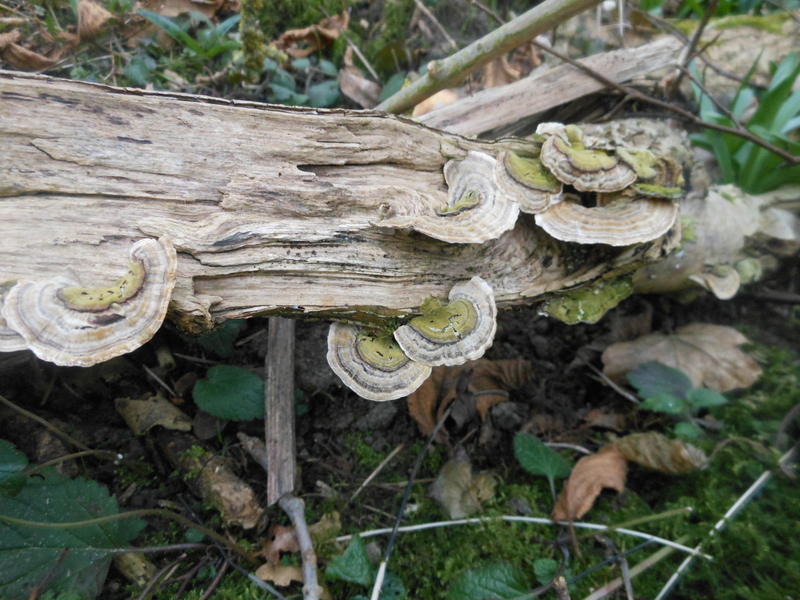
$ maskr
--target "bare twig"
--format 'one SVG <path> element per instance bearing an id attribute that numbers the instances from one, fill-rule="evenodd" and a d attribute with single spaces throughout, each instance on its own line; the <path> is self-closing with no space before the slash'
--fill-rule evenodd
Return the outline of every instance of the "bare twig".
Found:
<path id="1" fill-rule="evenodd" d="M 633 99 L 648 103 L 681 116 L 688 121 L 702 127 L 734 135 L 747 140 L 772 152 L 782 158 L 791 165 L 800 164 L 800 156 L 796 156 L 768 142 L 746 130 L 740 131 L 734 128 L 705 121 L 689 111 L 641 92 L 634 88 L 622 85 L 614 81 L 559 52 L 551 48 L 532 40 L 532 44 L 541 49 L 550 53 L 593 77 L 607 86 L 626 94 Z"/>
<path id="2" fill-rule="evenodd" d="M 289 517 L 295 530 L 295 534 L 301 554 L 303 581 L 303 600 L 319 600 L 321 589 L 317 582 L 317 560 L 309 530 L 305 518 L 303 500 L 292 495 L 285 495 L 279 500 L 279 504 Z"/>
<path id="3" fill-rule="evenodd" d="M 412 107 L 435 92 L 455 84 L 469 73 L 498 56 L 502 55 L 539 34 L 549 30 L 564 20 L 598 4 L 600 0 L 546 0 L 544 2 L 524 13 L 515 19 L 493 31 L 447 58 L 428 63 L 428 70 L 424 75 L 380 104 L 376 109 L 392 113 L 400 113 Z"/>
<path id="4" fill-rule="evenodd" d="M 708 533 L 706 537 L 711 538 L 724 528 L 728 521 L 733 519 L 742 508 L 746 506 L 771 478 L 775 472 L 769 470 L 763 472 L 756 480 L 736 501 Z M 669 596 L 676 583 L 693 562 L 694 554 L 685 559 L 662 588 L 654 600 L 663 600 Z M 779 463 L 781 467 L 794 461 L 799 446 L 795 445 L 780 458 Z M 701 542 L 693 549 L 699 553 L 705 543 Z"/>
<path id="5" fill-rule="evenodd" d="M 265 472 L 268 471 L 268 466 L 269 462 L 265 445 L 263 441 L 258 438 L 239 432 L 237 436 L 244 450 L 263 468 Z"/>
<path id="6" fill-rule="evenodd" d="M 635 404 L 639 404 L 640 400 L 635 396 L 617 384 L 601 371 L 589 363 L 585 363 L 587 367 L 594 372 L 601 381 L 610 387 L 616 392 L 628 400 Z"/>
<path id="7" fill-rule="evenodd" d="M 200 598 L 200 600 L 208 600 L 217 588 L 223 577 L 229 567 L 229 563 L 226 559 L 218 570 L 217 574 L 204 592 Z"/>
<path id="8" fill-rule="evenodd" d="M 458 50 L 458 45 L 455 41 L 449 34 L 445 28 L 424 4 L 421 0 L 414 0 L 417 7 L 433 24 L 440 32 L 450 45 L 452 50 Z"/>
<path id="9" fill-rule="evenodd" d="M 352 495 L 349 500 L 351 503 L 394 457 L 404 448 L 404 444 L 400 443 L 389 455 L 387 455 L 373 471 L 361 484 L 358 488 Z"/>
<path id="10" fill-rule="evenodd" d="M 679 87 L 686 68 L 694 56 L 698 44 L 706 27 L 718 4 L 718 0 L 710 0 L 708 4 L 701 20 L 690 41 L 688 46 L 683 51 L 679 64 L 679 70 L 668 92 L 667 96 L 672 96 Z"/>
<path id="11" fill-rule="evenodd" d="M 68 443 L 84 451 L 92 453 L 97 453 L 95 451 L 53 425 L 43 418 L 19 406 L 0 394 L 0 402 L 17 412 L 30 419 L 40 424 L 49 430 L 59 438 Z"/>

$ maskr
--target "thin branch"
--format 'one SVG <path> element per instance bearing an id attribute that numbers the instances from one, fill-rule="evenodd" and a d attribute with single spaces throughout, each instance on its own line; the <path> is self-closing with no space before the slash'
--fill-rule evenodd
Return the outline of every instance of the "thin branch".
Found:
<path id="1" fill-rule="evenodd" d="M 321 589 L 317 582 L 317 560 L 312 541 L 305 517 L 305 508 L 303 500 L 288 493 L 279 500 L 279 505 L 289 517 L 295 530 L 295 534 L 301 554 L 303 581 L 303 600 L 319 600 Z"/>
<path id="2" fill-rule="evenodd" d="M 394 457 L 404 448 L 404 444 L 400 443 L 387 457 L 386 456 L 365 480 L 361 484 L 355 492 L 353 493 L 348 502 L 352 502 Z"/>
<path id="3" fill-rule="evenodd" d="M 402 89 L 380 104 L 376 109 L 392 113 L 402 113 L 439 90 L 452 86 L 468 74 L 496 57 L 500 56 L 571 17 L 598 4 L 600 0 L 545 0 L 545 1 L 452 55 L 441 60 L 431 61 L 425 74 L 410 85 Z"/>
<path id="4" fill-rule="evenodd" d="M 458 45 L 455 41 L 449 34 L 445 28 L 424 4 L 421 0 L 415 0 L 416 7 L 427 17 L 440 32 L 450 45 L 452 50 L 458 50 Z"/>
<path id="5" fill-rule="evenodd" d="M 690 41 L 688 46 L 685 48 L 678 66 L 679 71 L 666 96 L 672 96 L 679 87 L 687 66 L 694 56 L 697 46 L 708 23 L 718 4 L 718 0 L 710 0 L 701 20 Z"/>
<path id="6" fill-rule="evenodd" d="M 740 131 L 734 128 L 705 121 L 689 111 L 662 100 L 653 97 L 631 87 L 622 85 L 614 81 L 559 52 L 533 40 L 530 43 L 579 69 L 607 86 L 626 94 L 633 99 L 648 103 L 681 116 L 688 121 L 701 127 L 727 133 L 747 140 L 772 152 L 782 158 L 791 165 L 800 164 L 800 156 L 796 156 L 766 141 L 746 130 Z"/>
<path id="7" fill-rule="evenodd" d="M 746 506 L 773 476 L 773 471 L 769 470 L 763 472 L 756 480 L 734 503 L 725 514 L 708 533 L 706 537 L 711 538 L 724 528 L 728 521 L 733 519 L 742 508 Z M 695 553 L 684 560 L 656 596 L 655 600 L 663 600 L 668 597 L 678 580 L 693 562 Z M 781 468 L 794 460 L 799 444 L 795 446 L 784 454 L 779 461 Z M 693 548 L 697 553 L 703 548 L 703 541 Z"/>
<path id="8" fill-rule="evenodd" d="M 43 418 L 19 406 L 0 394 L 0 403 L 4 404 L 19 413 L 40 424 L 55 434 L 59 438 L 80 449 L 87 452 L 95 453 L 96 451 L 69 435 L 53 425 Z"/>

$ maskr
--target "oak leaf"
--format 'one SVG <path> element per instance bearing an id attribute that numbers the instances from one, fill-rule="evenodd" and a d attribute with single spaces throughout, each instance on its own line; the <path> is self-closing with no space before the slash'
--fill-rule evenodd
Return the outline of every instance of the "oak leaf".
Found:
<path id="1" fill-rule="evenodd" d="M 762 372 L 756 361 L 738 347 L 750 341 L 746 337 L 731 327 L 702 323 L 693 323 L 677 329 L 673 335 L 654 333 L 630 342 L 623 342 L 611 345 L 603 352 L 604 373 L 610 378 L 621 381 L 624 374 L 649 361 L 657 361 L 680 370 L 690 378 L 694 387 L 706 387 L 721 392 L 748 387 L 756 381 Z"/>
<path id="2" fill-rule="evenodd" d="M 627 464 L 625 456 L 612 444 L 601 448 L 597 453 L 581 458 L 574 467 L 554 507 L 552 518 L 556 520 L 574 520 L 580 518 L 591 509 L 595 500 L 603 488 L 610 488 L 622 493 L 625 487 Z"/>
<path id="3" fill-rule="evenodd" d="M 303 582 L 301 567 L 297 566 L 283 565 L 274 565 L 268 562 L 264 564 L 256 570 L 255 574 L 259 579 L 272 582 L 279 587 L 285 587 L 290 585 L 294 582 Z"/>
<path id="4" fill-rule="evenodd" d="M 303 58 L 333 43 L 339 36 L 341 32 L 347 28 L 349 21 L 349 12 L 345 11 L 340 14 L 324 18 L 319 23 L 303 28 L 284 31 L 273 43 L 278 49 L 283 50 L 294 58 Z"/>
<path id="5" fill-rule="evenodd" d="M 299 552 L 299 547 L 294 528 L 276 524 L 271 527 L 267 541 L 263 544 L 262 550 L 257 553 L 262 556 L 272 565 L 278 565 L 281 557 L 281 552 Z"/>

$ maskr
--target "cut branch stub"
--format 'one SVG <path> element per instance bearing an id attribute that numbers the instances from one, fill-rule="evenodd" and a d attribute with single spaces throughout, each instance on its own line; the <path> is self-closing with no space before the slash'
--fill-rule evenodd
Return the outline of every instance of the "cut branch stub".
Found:
<path id="1" fill-rule="evenodd" d="M 548 170 L 544 166 L 538 158 L 523 156 L 512 151 L 504 151 L 498 156 L 495 171 L 495 177 L 500 190 L 518 202 L 521 211 L 533 214 L 545 211 L 552 204 L 560 200 L 563 187 L 562 183 Z"/>
<path id="2" fill-rule="evenodd" d="M 137 349 L 151 338 L 163 323 L 176 278 L 177 257 L 171 242 L 165 238 L 140 240 L 131 247 L 128 271 L 109 287 L 80 287 L 66 277 L 41 282 L 20 280 L 9 292 L 5 299 L 2 314 L 10 328 L 20 334 L 29 348 L 40 358 L 64 366 L 89 366 Z"/>
<path id="3" fill-rule="evenodd" d="M 678 212 L 678 205 L 668 200 L 618 197 L 601 206 L 584 207 L 576 196 L 566 193 L 562 202 L 556 204 L 545 212 L 535 216 L 536 223 L 554 238 L 564 241 L 585 244 L 605 244 L 613 246 L 626 246 L 651 241 L 665 234 L 675 223 Z"/>
<path id="4" fill-rule="evenodd" d="M 409 359 L 389 334 L 374 334 L 355 326 L 334 322 L 329 329 L 327 360 L 332 370 L 337 374 L 344 384 L 365 399 L 376 401 L 386 401 L 406 396 L 414 391 L 427 379 L 431 372 L 431 367 Z"/>
<path id="5" fill-rule="evenodd" d="M 469 360 L 479 359 L 492 344 L 496 328 L 496 307 L 492 288 L 481 277 L 474 277 L 467 282 L 457 284 L 450 291 L 448 304 L 443 306 L 438 301 L 423 306 L 423 314 L 394 331 L 394 337 L 407 356 L 413 360 L 433 366 L 444 365 L 459 365 Z"/>
<path id="6" fill-rule="evenodd" d="M 519 204 L 500 191 L 494 179 L 495 158 L 481 152 L 470 151 L 464 160 L 449 160 L 444 167 L 444 176 L 448 186 L 447 202 L 430 214 L 415 214 L 393 215 L 381 220 L 378 225 L 386 227 L 411 228 L 436 239 L 452 243 L 481 243 L 497 238 L 503 233 L 513 228 L 519 213 Z"/>
<path id="7" fill-rule="evenodd" d="M 586 148 L 583 144 L 581 130 L 573 125 L 562 126 L 560 130 L 554 123 L 544 123 L 537 129 L 537 133 L 545 135 L 546 139 L 542 146 L 540 158 L 543 164 L 561 181 L 571 185 L 579 191 L 610 192 L 619 191 L 632 184 L 637 178 L 634 170 L 618 158 L 603 150 Z"/>

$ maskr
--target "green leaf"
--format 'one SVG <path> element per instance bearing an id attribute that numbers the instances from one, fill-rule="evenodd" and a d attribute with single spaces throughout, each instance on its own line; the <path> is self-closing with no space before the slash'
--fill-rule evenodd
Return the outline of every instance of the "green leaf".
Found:
<path id="1" fill-rule="evenodd" d="M 27 457 L 21 452 L 11 443 L 5 440 L 0 439 L 0 495 L 8 495 L 13 496 L 19 493 L 26 483 L 26 477 L 22 474 L 22 470 L 27 466 L 28 462 Z"/>
<path id="2" fill-rule="evenodd" d="M 309 104 L 314 107 L 328 107 L 334 105 L 340 98 L 338 80 L 329 80 L 310 86 L 308 92 Z"/>
<path id="3" fill-rule="evenodd" d="M 277 67 L 273 73 L 270 82 L 272 87 L 279 86 L 292 92 L 296 92 L 296 83 L 294 77 L 281 67 Z M 275 93 L 274 88 L 272 93 Z"/>
<path id="4" fill-rule="evenodd" d="M 402 600 L 407 597 L 407 592 L 402 580 L 398 575 L 393 572 L 387 571 L 381 588 L 381 592 L 379 596 L 379 600 Z"/>
<path id="5" fill-rule="evenodd" d="M 533 565 L 535 576 L 538 582 L 543 585 L 548 584 L 554 577 L 558 569 L 558 562 L 555 560 L 547 558 L 541 558 L 535 560 Z"/>
<path id="6" fill-rule="evenodd" d="M 310 59 L 306 58 L 299 58 L 291 61 L 291 65 L 294 70 L 298 71 L 303 73 L 309 69 L 311 65 Z"/>
<path id="7" fill-rule="evenodd" d="M 628 381 L 635 387 L 642 398 L 652 398 L 664 394 L 668 394 L 680 399 L 685 398 L 687 393 L 693 386 L 691 380 L 682 372 L 659 362 L 645 362 L 627 374 Z"/>
<path id="8" fill-rule="evenodd" d="M 366 586 L 371 585 L 373 578 L 373 572 L 368 558 L 363 540 L 356 534 L 352 539 L 344 553 L 331 559 L 326 569 L 325 574 L 327 578 L 337 580 L 360 584 Z"/>
<path id="9" fill-rule="evenodd" d="M 12 524 L 2 518 L 7 517 L 47 523 L 65 523 L 89 520 L 119 512 L 115 499 L 97 482 L 80 478 L 71 480 L 51 472 L 42 477 L 30 478 L 19 494 L 13 498 L 0 496 L 0 598 L 7 600 L 25 600 L 34 586 L 49 579 L 48 590 L 57 593 L 73 592 L 92 599 L 100 593 L 112 558 L 110 550 L 126 547 L 146 524 L 138 519 L 121 519 L 100 524 L 75 527 L 36 527 Z"/>
<path id="10" fill-rule="evenodd" d="M 455 580 L 448 591 L 447 600 L 510 600 L 524 594 L 529 591 L 531 586 L 524 571 L 519 567 L 507 562 L 494 562 L 464 572 Z"/>
<path id="11" fill-rule="evenodd" d="M 137 14 L 144 17 L 161 29 L 168 35 L 176 41 L 182 44 L 200 56 L 203 52 L 203 47 L 176 23 L 170 19 L 159 14 L 143 9 L 138 9 Z"/>
<path id="12" fill-rule="evenodd" d="M 727 398 L 717 391 L 705 388 L 695 388 L 690 390 L 687 396 L 687 399 L 689 403 L 694 409 L 714 407 L 723 405 L 727 403 Z"/>
<path id="13" fill-rule="evenodd" d="M 530 473 L 547 477 L 552 489 L 554 486 L 554 479 L 569 476 L 573 465 L 558 453 L 548 447 L 535 436 L 527 433 L 517 433 L 514 438 L 514 449 L 515 455 L 521 466 Z"/>
<path id="14" fill-rule="evenodd" d="M 132 84 L 143 87 L 152 80 L 153 71 L 157 65 L 155 61 L 150 56 L 134 56 L 126 65 L 123 72 L 125 76 Z"/>
<path id="15" fill-rule="evenodd" d="M 663 393 L 646 399 L 640 404 L 640 408 L 642 409 L 676 415 L 687 413 L 687 405 L 685 401 L 667 393 Z"/>
<path id="16" fill-rule="evenodd" d="M 330 61 L 325 59 L 321 59 L 318 65 L 319 69 L 326 75 L 330 77 L 338 77 L 339 72 L 336 66 Z"/>
<path id="17" fill-rule="evenodd" d="M 394 94 L 402 88 L 406 78 L 406 72 L 398 72 L 391 76 L 383 87 L 379 96 L 379 102 L 382 102 Z"/>
<path id="18" fill-rule="evenodd" d="M 702 435 L 702 430 L 694 424 L 689 422 L 680 422 L 674 426 L 674 433 L 679 437 L 689 440 L 694 440 Z"/>
<path id="19" fill-rule="evenodd" d="M 271 102 L 287 105 L 303 105 L 308 102 L 308 98 L 305 94 L 297 93 L 290 89 L 277 84 L 269 84 L 272 92 L 268 100 Z"/>
<path id="20" fill-rule="evenodd" d="M 207 333 L 197 336 L 193 338 L 203 349 L 214 354 L 219 357 L 225 359 L 229 358 L 233 354 L 234 348 L 234 343 L 240 332 L 245 325 L 244 319 L 233 319 L 226 322 Z"/>
<path id="21" fill-rule="evenodd" d="M 231 420 L 250 420 L 264 417 L 264 382 L 260 377 L 242 368 L 226 365 L 219 365 L 210 368 L 207 372 L 206 379 L 197 381 L 193 390 L 193 397 L 196 404 L 203 410 L 210 414 L 219 418 Z"/>

